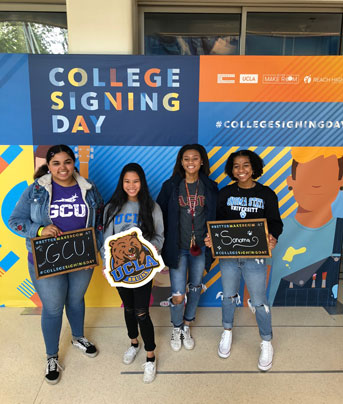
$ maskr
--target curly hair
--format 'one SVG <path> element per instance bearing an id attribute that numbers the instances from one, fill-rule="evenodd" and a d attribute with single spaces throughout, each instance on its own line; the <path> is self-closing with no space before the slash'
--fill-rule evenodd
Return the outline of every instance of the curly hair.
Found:
<path id="1" fill-rule="evenodd" d="M 259 178 L 263 173 L 264 162 L 263 161 L 261 157 L 257 154 L 256 153 L 249 150 L 240 150 L 238 151 L 233 153 L 229 156 L 225 166 L 225 173 L 234 181 L 239 181 L 232 175 L 234 161 L 236 157 L 243 156 L 248 157 L 250 161 L 252 168 L 253 173 L 251 178 L 255 179 Z"/>
<path id="2" fill-rule="evenodd" d="M 146 239 L 150 240 L 155 236 L 155 231 L 152 213 L 155 204 L 150 194 L 143 168 L 138 163 L 129 163 L 123 167 L 118 182 L 117 186 L 110 200 L 107 205 L 108 207 L 106 214 L 104 218 L 105 228 L 107 227 L 114 218 L 121 210 L 123 206 L 128 200 L 128 196 L 123 187 L 123 181 L 124 177 L 127 172 L 136 172 L 140 179 L 141 187 L 137 196 L 139 204 L 138 225 L 142 231 L 143 235 Z"/>
<path id="3" fill-rule="evenodd" d="M 209 176 L 210 172 L 209 162 L 206 150 L 205 149 L 202 145 L 198 144 L 188 144 L 183 146 L 182 146 L 178 153 L 173 171 L 173 176 L 177 174 L 184 178 L 185 176 L 185 171 L 181 163 L 183 156 L 184 153 L 188 150 L 195 150 L 199 152 L 203 165 L 202 163 L 200 170 L 201 171 L 207 176 Z"/>

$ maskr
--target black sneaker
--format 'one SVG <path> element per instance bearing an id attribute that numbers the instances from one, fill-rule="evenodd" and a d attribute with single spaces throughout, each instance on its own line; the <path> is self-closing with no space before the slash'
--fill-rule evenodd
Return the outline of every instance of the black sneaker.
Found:
<path id="1" fill-rule="evenodd" d="M 73 345 L 83 351 L 84 354 L 90 357 L 94 357 L 97 356 L 98 352 L 95 346 L 95 345 L 88 341 L 85 337 L 80 337 L 82 338 L 73 339 L 71 342 Z"/>
<path id="2" fill-rule="evenodd" d="M 45 379 L 47 383 L 52 384 L 57 384 L 59 381 L 61 374 L 59 370 L 63 371 L 63 367 L 59 364 L 58 359 L 58 357 L 49 357 L 47 361 L 46 372 Z"/>

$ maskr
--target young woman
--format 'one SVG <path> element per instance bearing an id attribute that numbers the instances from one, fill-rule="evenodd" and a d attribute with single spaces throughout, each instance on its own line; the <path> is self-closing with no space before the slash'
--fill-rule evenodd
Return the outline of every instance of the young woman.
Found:
<path id="1" fill-rule="evenodd" d="M 126 230 L 135 226 L 141 229 L 144 238 L 152 243 L 158 251 L 161 250 L 164 241 L 163 230 L 163 221 L 161 209 L 151 198 L 144 172 L 141 166 L 135 163 L 129 163 L 123 168 L 115 191 L 105 208 L 104 217 L 104 239 L 112 235 Z M 138 340 L 138 324 L 144 343 L 144 347 L 147 352 L 147 357 L 144 366 L 143 382 L 150 383 L 155 379 L 156 371 L 154 328 L 149 313 L 149 304 L 152 285 L 152 280 L 148 283 L 137 288 L 118 287 L 118 291 L 124 305 L 124 315 L 129 337 L 132 344 L 123 356 L 123 363 L 128 364 L 133 362 L 140 348 Z"/>
<path id="2" fill-rule="evenodd" d="M 247 150 L 242 150 L 230 155 L 225 166 L 225 172 L 235 183 L 222 188 L 219 193 L 217 208 L 217 220 L 239 220 L 261 218 L 266 218 L 268 227 L 269 235 L 268 241 L 270 249 L 274 248 L 282 231 L 283 225 L 279 213 L 277 196 L 270 188 L 254 181 L 263 174 L 263 160 L 254 152 Z M 242 274 L 250 294 L 250 298 L 248 302 L 250 308 L 255 313 L 260 335 L 262 339 L 258 367 L 261 371 L 267 371 L 272 367 L 273 349 L 271 342 L 272 334 L 271 315 L 266 296 L 266 280 L 267 268 L 265 259 L 241 258 L 237 259 L 219 259 L 223 289 L 222 296 L 222 320 L 224 329 L 218 349 L 218 355 L 223 358 L 229 357 L 231 349 L 233 320 L 236 304 L 240 304 L 239 287 Z M 211 243 L 208 236 L 205 240 L 205 244 L 210 247 Z"/>
<path id="3" fill-rule="evenodd" d="M 194 320 L 202 288 L 202 280 L 204 269 L 209 270 L 212 262 L 211 251 L 204 246 L 204 239 L 206 232 L 206 220 L 215 220 L 216 206 L 216 199 L 218 191 L 217 184 L 208 178 L 210 172 L 207 154 L 203 146 L 196 144 L 190 144 L 182 147 L 178 153 L 172 177 L 164 183 L 157 199 L 163 213 L 165 229 L 165 242 L 162 252 L 163 260 L 170 270 L 171 289 L 172 295 L 170 299 L 171 320 L 173 327 L 170 345 L 175 352 L 180 350 L 183 342 L 184 347 L 189 350 L 194 348 L 194 340 L 190 333 L 190 323 Z"/>
<path id="4" fill-rule="evenodd" d="M 95 357 L 98 352 L 95 346 L 84 337 L 84 319 L 85 311 L 84 296 L 92 276 L 93 269 L 87 269 L 40 279 L 36 279 L 30 239 L 39 236 L 45 237 L 49 236 L 56 237 L 64 232 L 89 227 L 95 227 L 98 249 L 102 243 L 102 223 L 101 223 L 103 203 L 102 199 L 94 184 L 79 175 L 75 168 L 75 157 L 73 152 L 67 145 L 56 145 L 49 149 L 46 156 L 46 164 L 39 168 L 35 175 L 35 182 L 24 191 L 9 220 L 9 224 L 12 229 L 26 238 L 26 244 L 28 251 L 28 266 L 32 282 L 43 304 L 42 315 L 42 330 L 46 347 L 47 360 L 45 380 L 51 384 L 56 384 L 59 380 L 62 367 L 58 361 L 59 340 L 64 306 L 72 331 L 72 344 L 89 357 Z"/>

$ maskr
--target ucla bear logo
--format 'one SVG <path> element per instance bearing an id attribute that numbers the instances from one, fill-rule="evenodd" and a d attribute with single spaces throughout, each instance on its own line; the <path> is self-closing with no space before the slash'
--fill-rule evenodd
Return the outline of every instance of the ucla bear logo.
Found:
<path id="1" fill-rule="evenodd" d="M 107 279 L 111 286 L 122 286 L 132 288 L 142 286 L 151 280 L 157 272 L 161 271 L 165 266 L 161 257 L 151 243 L 143 238 L 141 230 L 135 227 L 125 231 L 114 235 L 107 238 L 105 244 L 106 268 L 104 272 Z"/>

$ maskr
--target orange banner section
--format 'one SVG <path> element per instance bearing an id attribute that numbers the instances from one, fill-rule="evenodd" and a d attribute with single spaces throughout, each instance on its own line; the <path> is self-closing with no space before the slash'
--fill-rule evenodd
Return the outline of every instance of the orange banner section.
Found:
<path id="1" fill-rule="evenodd" d="M 200 56 L 200 78 L 199 101 L 204 102 L 343 102 L 343 56 Z"/>
<path id="2" fill-rule="evenodd" d="M 0 173 L 6 169 L 4 168 L 7 168 L 9 164 L 0 156 Z"/>

